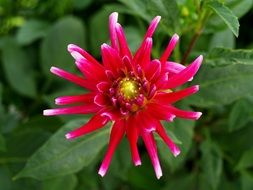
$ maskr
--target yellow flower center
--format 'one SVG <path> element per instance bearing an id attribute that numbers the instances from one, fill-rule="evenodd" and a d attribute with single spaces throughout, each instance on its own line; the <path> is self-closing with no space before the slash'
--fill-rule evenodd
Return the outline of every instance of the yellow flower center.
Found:
<path id="1" fill-rule="evenodd" d="M 121 80 L 119 84 L 119 91 L 120 93 L 124 98 L 130 100 L 128 99 L 133 99 L 137 97 L 139 93 L 139 86 L 138 82 L 135 79 L 125 78 Z"/>

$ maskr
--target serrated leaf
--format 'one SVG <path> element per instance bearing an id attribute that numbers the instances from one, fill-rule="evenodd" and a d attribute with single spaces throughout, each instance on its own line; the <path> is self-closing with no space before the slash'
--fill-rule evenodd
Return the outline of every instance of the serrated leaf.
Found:
<path id="1" fill-rule="evenodd" d="M 204 172 L 204 175 L 206 179 L 209 183 L 213 190 L 216 190 L 219 184 L 222 172 L 223 163 L 222 160 L 221 153 L 218 146 L 211 141 L 209 140 L 205 140 L 201 145 L 202 158 L 201 167 Z"/>
<path id="2" fill-rule="evenodd" d="M 225 29 L 225 30 L 215 32 L 211 38 L 212 39 L 208 38 L 209 40 L 209 48 L 210 50 L 214 48 L 220 47 L 225 48 L 232 48 L 230 49 L 234 48 L 235 44 L 235 38 L 233 34 L 229 29 Z"/>
<path id="3" fill-rule="evenodd" d="M 212 1 L 208 3 L 209 7 L 221 18 L 234 34 L 237 38 L 238 37 L 239 29 L 240 24 L 239 23 L 238 19 L 235 15 L 228 7 L 221 3 L 217 1 Z"/>
<path id="4" fill-rule="evenodd" d="M 230 113 L 229 118 L 229 129 L 230 131 L 234 131 L 240 129 L 246 125 L 251 119 L 251 110 L 253 111 L 251 108 L 250 103 L 247 101 L 242 99 L 242 100 L 237 101 L 235 105 L 233 107 Z"/>
<path id="5" fill-rule="evenodd" d="M 21 28 L 20 27 L 17 33 L 17 42 L 22 45 L 27 45 L 44 36 L 45 36 L 47 30 L 49 25 L 47 22 L 39 20 L 30 20 L 26 22 L 25 23 Z"/>
<path id="6" fill-rule="evenodd" d="M 42 187 L 41 190 L 63 190 L 61 189 L 68 190 L 74 190 L 77 185 L 77 177 L 75 175 L 71 174 L 72 175 L 68 175 L 60 177 L 59 177 L 52 179 L 43 181 Z"/>
<path id="7" fill-rule="evenodd" d="M 190 104 L 202 107 L 211 107 L 217 105 L 221 105 L 228 104 L 236 100 L 244 97 L 253 96 L 253 83 L 250 81 L 253 81 L 253 50 L 231 50 L 227 49 L 217 48 L 212 51 L 206 58 L 199 71 L 193 81 L 194 84 L 200 84 L 200 91 L 196 94 L 186 99 Z"/>
<path id="8" fill-rule="evenodd" d="M 7 79 L 12 88 L 21 94 L 30 97 L 35 97 L 36 93 L 36 85 L 34 77 L 34 74 L 31 68 L 32 67 L 30 58 L 28 54 L 22 48 L 18 46 L 17 42 L 13 39 L 9 37 L 7 37 L 4 41 L 4 46 L 2 50 L 2 60 L 4 72 Z"/>
<path id="9" fill-rule="evenodd" d="M 77 18 L 68 16 L 63 18 L 57 22 L 50 28 L 41 45 L 41 66 L 43 71 L 46 75 L 51 76 L 49 71 L 51 66 L 56 66 L 64 69 L 69 71 L 73 71 L 75 67 L 74 61 L 67 51 L 67 45 L 71 43 L 78 45 L 83 48 L 85 43 L 85 30 L 84 26 L 81 21 Z"/>
<path id="10" fill-rule="evenodd" d="M 89 164 L 97 155 L 107 142 L 108 139 L 109 127 L 105 127 L 105 128 L 101 130 L 77 139 L 72 141 L 66 140 L 65 135 L 68 132 L 84 124 L 88 120 L 75 120 L 70 122 L 65 125 L 59 130 L 39 149 L 34 154 L 28 161 L 25 167 L 15 178 L 28 177 L 32 177 L 38 179 L 47 179 L 59 176 L 70 174 L 78 171 Z"/>
<path id="11" fill-rule="evenodd" d="M 253 161 L 252 163 L 253 157 L 253 148 L 251 148 L 244 152 L 239 161 L 236 167 L 237 170 L 242 170 L 253 166 Z"/>

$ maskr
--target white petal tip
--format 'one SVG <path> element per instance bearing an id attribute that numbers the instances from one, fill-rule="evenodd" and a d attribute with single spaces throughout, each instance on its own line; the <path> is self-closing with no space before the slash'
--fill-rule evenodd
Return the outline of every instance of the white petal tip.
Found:
<path id="1" fill-rule="evenodd" d="M 178 33 L 177 35 L 176 33 L 172 36 L 172 40 L 173 39 L 176 41 L 180 40 L 179 39 Z"/>
<path id="2" fill-rule="evenodd" d="M 197 112 L 196 115 L 196 119 L 199 119 L 201 117 L 202 113 L 203 112 Z"/>
<path id="3" fill-rule="evenodd" d="M 53 111 L 49 109 L 48 110 L 44 110 L 43 113 L 44 116 L 48 116 L 53 115 Z"/>
<path id="4" fill-rule="evenodd" d="M 69 44 L 67 47 L 67 50 L 70 52 L 72 52 L 74 48 L 77 48 L 77 46 L 73 44 Z"/>
<path id="5" fill-rule="evenodd" d="M 75 51 L 71 51 L 70 53 L 73 58 L 77 61 L 79 61 L 83 59 L 84 58 L 79 52 Z"/>
<path id="6" fill-rule="evenodd" d="M 98 172 L 99 175 L 103 177 L 105 176 L 106 172 L 106 170 L 102 168 L 100 168 Z"/>
<path id="7" fill-rule="evenodd" d="M 156 171 L 156 175 L 157 179 L 160 179 L 162 176 L 162 171 L 158 171 L 157 173 Z"/>
<path id="8" fill-rule="evenodd" d="M 135 166 L 140 166 L 142 164 L 140 160 L 136 161 L 134 163 Z"/>
<path id="9" fill-rule="evenodd" d="M 73 137 L 74 136 L 69 133 L 68 133 L 65 135 L 66 139 L 72 139 Z"/>
<path id="10" fill-rule="evenodd" d="M 178 149 L 174 150 L 173 154 L 174 156 L 175 157 L 176 157 L 182 152 Z"/>

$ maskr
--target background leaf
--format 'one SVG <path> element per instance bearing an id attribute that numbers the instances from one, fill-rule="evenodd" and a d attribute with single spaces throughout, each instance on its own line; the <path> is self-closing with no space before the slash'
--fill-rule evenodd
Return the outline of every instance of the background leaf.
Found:
<path id="1" fill-rule="evenodd" d="M 222 19 L 234 34 L 237 38 L 238 37 L 239 29 L 239 23 L 238 19 L 234 14 L 228 7 L 223 4 L 218 2 L 219 1 L 210 1 L 212 2 L 208 3 L 209 7 Z"/>
<path id="2" fill-rule="evenodd" d="M 231 50 L 227 49 L 217 48 L 212 51 L 207 57 L 199 72 L 195 78 L 193 83 L 200 84 L 200 89 L 199 93 L 187 99 L 187 101 L 193 105 L 204 107 L 210 107 L 215 105 L 219 105 L 228 104 L 236 100 L 247 96 L 252 97 L 253 95 L 253 83 L 249 82 L 253 80 L 253 50 Z"/>
<path id="3" fill-rule="evenodd" d="M 18 45 L 14 39 L 10 38 L 6 38 L 4 42 L 4 47 L 2 50 L 2 62 L 6 77 L 9 83 L 12 87 L 15 90 L 19 93 L 26 96 L 30 97 L 34 97 L 36 94 L 36 83 L 34 78 L 34 74 L 31 67 L 33 67 L 31 60 L 28 54 L 19 46 Z"/>
<path id="4" fill-rule="evenodd" d="M 104 129 L 81 138 L 75 140 L 69 141 L 65 139 L 65 134 L 70 131 L 84 124 L 88 120 L 78 120 L 76 121 L 72 121 L 63 126 L 60 130 L 56 133 L 29 159 L 25 167 L 15 178 L 26 177 L 32 177 L 38 179 L 47 179 L 55 177 L 73 173 L 78 171 L 89 164 L 96 156 L 104 146 L 109 138 L 108 133 L 109 128 L 105 127 Z M 93 147 L 96 146 L 96 148 Z"/>
<path id="5" fill-rule="evenodd" d="M 41 45 L 41 60 L 42 58 L 41 65 L 42 69 L 45 74 L 51 76 L 49 71 L 51 66 L 56 66 L 62 68 L 66 70 L 73 71 L 74 69 L 73 59 L 72 58 L 67 51 L 67 45 L 71 43 L 78 45 L 84 48 L 85 40 L 85 30 L 84 26 L 81 21 L 77 18 L 73 17 L 64 17 L 53 25 L 49 30 Z"/>

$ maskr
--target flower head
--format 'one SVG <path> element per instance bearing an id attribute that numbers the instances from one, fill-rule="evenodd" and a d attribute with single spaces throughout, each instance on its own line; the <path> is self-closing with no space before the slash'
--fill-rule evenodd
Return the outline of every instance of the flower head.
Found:
<path id="1" fill-rule="evenodd" d="M 122 138 L 126 135 L 130 145 L 132 160 L 135 165 L 142 165 L 137 146 L 137 142 L 140 136 L 146 147 L 156 174 L 157 178 L 162 177 L 162 172 L 159 161 L 157 149 L 154 137 L 155 131 L 168 146 L 174 156 L 180 155 L 180 150 L 167 134 L 161 123 L 162 120 L 170 122 L 176 117 L 196 120 L 201 116 L 201 112 L 184 111 L 173 106 L 174 103 L 198 91 L 199 87 L 198 85 L 187 88 L 182 90 L 174 91 L 174 89 L 192 79 L 200 67 L 203 58 L 201 55 L 186 67 L 178 63 L 167 61 L 179 38 L 177 34 L 174 34 L 169 42 L 167 47 L 159 59 L 151 59 L 152 40 L 152 36 L 160 20 L 160 16 L 155 17 L 152 21 L 137 52 L 132 54 L 127 44 L 126 38 L 122 26 L 117 22 L 118 14 L 115 12 L 109 16 L 109 24 L 111 45 L 105 44 L 101 45 L 102 63 L 99 62 L 87 52 L 79 47 L 72 44 L 68 45 L 68 50 L 75 60 L 75 64 L 83 75 L 82 77 L 74 75 L 59 68 L 52 67 L 51 72 L 56 75 L 72 82 L 88 90 L 88 93 L 72 96 L 65 96 L 56 98 L 55 103 L 58 105 L 64 105 L 75 104 L 74 106 L 45 110 L 43 115 L 78 114 L 93 114 L 93 117 L 84 125 L 66 134 L 66 139 L 72 139 L 94 131 L 105 126 L 108 122 L 112 121 L 112 126 L 108 148 L 101 166 L 98 173 L 102 176 L 106 174 L 112 157 L 115 150 Z"/>

